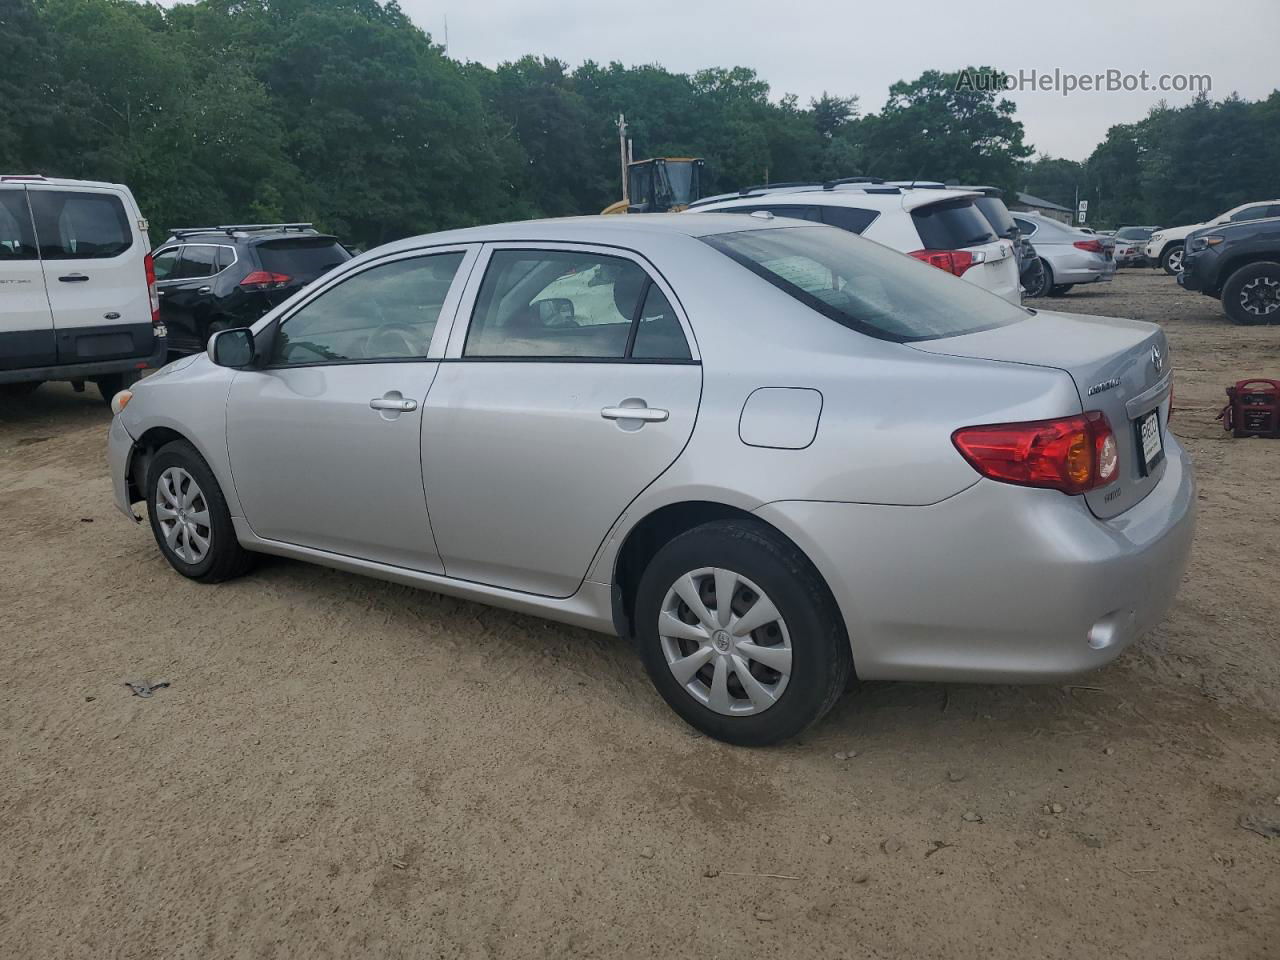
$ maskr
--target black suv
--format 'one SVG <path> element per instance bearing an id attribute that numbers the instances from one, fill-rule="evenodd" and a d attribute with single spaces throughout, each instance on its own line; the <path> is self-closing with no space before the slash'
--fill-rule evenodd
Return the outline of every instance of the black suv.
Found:
<path id="1" fill-rule="evenodd" d="M 152 253 L 162 319 L 168 331 L 169 350 L 174 353 L 202 352 L 211 334 L 230 327 L 247 326 L 307 284 L 352 256 L 335 237 L 317 233 L 309 223 L 238 225 L 172 229 L 170 238 Z"/>
<path id="2" fill-rule="evenodd" d="M 1280 218 L 1211 225 L 1194 231 L 1186 237 L 1182 271 L 1177 281 L 1186 288 L 1220 299 L 1228 317 L 1236 324 L 1260 324 L 1280 322 Z"/>

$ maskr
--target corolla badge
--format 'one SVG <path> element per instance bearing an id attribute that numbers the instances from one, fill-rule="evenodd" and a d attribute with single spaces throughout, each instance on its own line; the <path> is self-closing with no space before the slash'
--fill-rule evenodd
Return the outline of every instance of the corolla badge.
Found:
<path id="1" fill-rule="evenodd" d="M 1153 346 L 1151 352 L 1151 361 L 1157 374 L 1161 372 L 1163 367 L 1163 359 L 1158 347 Z"/>
<path id="2" fill-rule="evenodd" d="M 1118 378 L 1114 378 L 1091 386 L 1087 391 L 1087 396 L 1092 396 L 1105 391 L 1112 389 L 1121 385 L 1121 380 Z"/>

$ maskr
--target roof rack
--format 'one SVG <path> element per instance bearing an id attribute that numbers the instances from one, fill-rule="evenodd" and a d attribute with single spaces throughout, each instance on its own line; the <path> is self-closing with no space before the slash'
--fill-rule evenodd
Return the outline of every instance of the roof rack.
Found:
<path id="1" fill-rule="evenodd" d="M 787 182 L 778 182 L 762 184 L 758 184 L 742 188 L 738 192 L 739 196 L 746 196 L 756 191 L 813 186 L 821 186 L 824 181 L 791 181 Z"/>
<path id="2" fill-rule="evenodd" d="M 4 174 L 0 176 L 0 182 L 38 181 L 46 181 L 47 179 L 44 175 L 36 174 Z"/>
<path id="3" fill-rule="evenodd" d="M 283 232 L 291 230 L 303 231 L 314 228 L 312 222 L 294 222 L 292 223 L 255 224 L 234 224 L 213 226 L 170 228 L 170 233 L 175 239 L 194 234 L 209 233 L 224 233 L 230 236 L 241 233 L 264 231 L 279 231 Z"/>

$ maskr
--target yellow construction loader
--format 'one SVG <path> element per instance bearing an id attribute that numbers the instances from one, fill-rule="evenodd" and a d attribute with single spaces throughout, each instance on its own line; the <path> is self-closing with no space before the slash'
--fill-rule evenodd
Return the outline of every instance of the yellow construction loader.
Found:
<path id="1" fill-rule="evenodd" d="M 668 212 L 678 212 L 687 208 L 690 203 L 700 198 L 701 171 L 705 164 L 703 159 L 686 157 L 662 157 L 636 161 L 632 159 L 632 143 L 626 135 L 627 125 L 624 116 L 620 115 L 617 121 L 621 167 L 623 178 L 623 198 L 604 209 L 602 214 Z"/>

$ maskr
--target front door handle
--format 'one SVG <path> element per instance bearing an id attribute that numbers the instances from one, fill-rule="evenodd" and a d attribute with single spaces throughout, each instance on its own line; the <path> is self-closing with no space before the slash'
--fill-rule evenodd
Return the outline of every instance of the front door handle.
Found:
<path id="1" fill-rule="evenodd" d="M 610 420 L 634 420 L 648 422 L 662 422 L 668 420 L 670 415 L 668 410 L 640 405 L 634 406 L 620 406 L 606 407 L 601 410 L 601 417 Z"/>
<path id="2" fill-rule="evenodd" d="M 199 294 L 207 294 L 211 292 L 212 288 L 209 286 L 203 286 L 199 288 L 195 291 Z"/>
<path id="3" fill-rule="evenodd" d="M 58 278 L 60 282 L 85 282 L 89 280 L 89 277 L 78 273 L 61 276 Z"/>
<path id="4" fill-rule="evenodd" d="M 395 391 L 382 397 L 374 398 L 369 401 L 370 408 L 381 411 L 411 412 L 417 409 L 418 404 L 416 400 L 403 398 Z"/>

